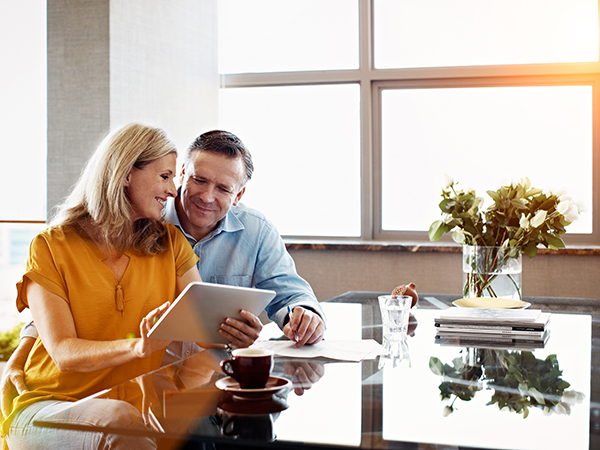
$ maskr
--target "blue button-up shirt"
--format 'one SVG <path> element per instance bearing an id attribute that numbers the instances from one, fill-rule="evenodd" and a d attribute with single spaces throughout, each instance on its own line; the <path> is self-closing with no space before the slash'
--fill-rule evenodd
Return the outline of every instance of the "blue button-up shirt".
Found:
<path id="1" fill-rule="evenodd" d="M 236 206 L 232 206 L 227 214 L 207 236 L 198 241 L 184 231 L 178 218 L 174 199 L 169 198 L 165 207 L 165 220 L 177 226 L 183 232 L 199 258 L 198 268 L 203 281 L 207 282 L 272 290 L 277 293 L 266 309 L 268 317 L 282 329 L 287 312 L 287 307 L 303 306 L 316 312 L 325 320 L 325 315 L 309 284 L 297 274 L 294 262 L 285 247 L 284 243 L 275 227 L 263 214 L 240 203 Z"/>

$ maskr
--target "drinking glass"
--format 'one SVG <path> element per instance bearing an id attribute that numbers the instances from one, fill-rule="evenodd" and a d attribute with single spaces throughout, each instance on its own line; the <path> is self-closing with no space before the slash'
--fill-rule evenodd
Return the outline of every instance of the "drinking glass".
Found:
<path id="1" fill-rule="evenodd" d="M 409 319 L 412 302 L 412 297 L 407 295 L 400 295 L 396 296 L 388 295 L 383 295 L 378 297 L 384 331 L 388 331 L 391 333 L 406 333 L 408 328 Z"/>

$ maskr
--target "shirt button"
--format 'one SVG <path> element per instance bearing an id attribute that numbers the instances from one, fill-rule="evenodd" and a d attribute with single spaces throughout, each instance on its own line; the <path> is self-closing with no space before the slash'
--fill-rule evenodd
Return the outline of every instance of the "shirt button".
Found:
<path id="1" fill-rule="evenodd" d="M 185 355 L 189 355 L 190 353 L 190 352 L 188 349 L 186 352 L 185 350 Z"/>

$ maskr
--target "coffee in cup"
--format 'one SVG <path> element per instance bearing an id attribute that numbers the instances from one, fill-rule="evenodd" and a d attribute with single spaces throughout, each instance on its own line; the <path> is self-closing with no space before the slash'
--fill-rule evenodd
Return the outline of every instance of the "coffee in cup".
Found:
<path id="1" fill-rule="evenodd" d="M 265 388 L 271 372 L 273 364 L 273 353 L 267 350 L 246 348 L 236 349 L 232 351 L 232 357 L 221 361 L 220 365 L 224 372 L 238 381 L 242 389 L 258 389 Z"/>

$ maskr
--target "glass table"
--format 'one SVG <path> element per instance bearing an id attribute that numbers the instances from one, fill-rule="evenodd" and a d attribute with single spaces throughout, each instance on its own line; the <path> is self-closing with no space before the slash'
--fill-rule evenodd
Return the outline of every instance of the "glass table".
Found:
<path id="1" fill-rule="evenodd" d="M 598 367 L 599 308 L 591 300 L 540 298 L 525 298 L 533 307 L 552 312 L 550 339 L 543 348 L 468 348 L 438 345 L 435 341 L 434 318 L 458 296 L 421 293 L 418 307 L 412 311 L 408 336 L 392 338 L 383 332 L 376 292 L 350 292 L 323 303 L 329 322 L 325 338 L 329 340 L 374 339 L 390 350 L 390 355 L 357 362 L 318 358 L 308 359 L 275 358 L 273 376 L 293 381 L 282 389 L 251 396 L 218 389 L 214 383 L 226 376 L 219 371 L 219 361 L 228 355 L 222 350 L 206 350 L 166 367 L 72 404 L 67 409 L 87 408 L 88 403 L 118 399 L 135 406 L 141 426 L 103 427 L 102 432 L 152 437 L 158 448 L 393 448 L 587 449 L 600 447 L 600 417 Z M 36 423 L 37 426 L 66 428 L 77 432 L 99 430 L 90 426 L 70 423 L 61 416 Z M 262 338 L 281 339 L 281 333 L 272 323 L 264 327 Z M 554 384 L 553 395 L 539 393 L 540 384 Z M 535 407 L 535 401 L 546 403 L 547 408 Z"/>

